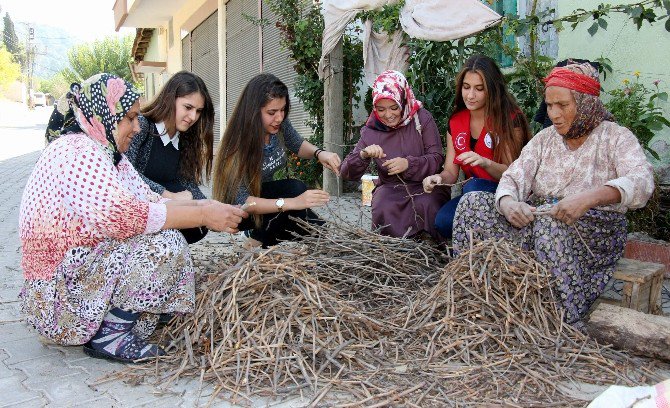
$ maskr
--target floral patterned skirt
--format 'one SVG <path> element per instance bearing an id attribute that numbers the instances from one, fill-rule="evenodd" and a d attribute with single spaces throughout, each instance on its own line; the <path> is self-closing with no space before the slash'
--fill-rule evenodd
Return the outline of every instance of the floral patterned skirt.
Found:
<path id="1" fill-rule="evenodd" d="M 19 296 L 28 322 L 44 336 L 61 345 L 76 345 L 86 343 L 97 331 L 108 310 L 113 307 L 142 313 L 134 329 L 138 336 L 145 338 L 152 334 L 160 313 L 191 313 L 194 309 L 195 301 L 194 270 L 187 244 L 182 234 L 176 230 L 166 230 L 153 234 L 136 236 L 123 241 L 107 240 L 94 247 L 81 247 L 70 249 L 57 267 L 52 279 L 26 280 Z"/>
<path id="2" fill-rule="evenodd" d="M 539 216 L 529 225 L 521 229 L 513 227 L 495 208 L 495 197 L 493 193 L 479 192 L 465 194 L 456 211 L 454 224 L 453 243 L 455 253 L 469 247 L 469 231 L 472 230 L 473 239 L 499 239 L 504 238 L 527 250 L 533 250 L 537 260 L 548 268 L 557 280 L 559 301 L 564 311 L 564 318 L 567 323 L 576 323 L 585 316 L 593 303 L 602 292 L 610 279 L 617 262 L 623 253 L 627 235 L 627 221 L 623 213 L 591 209 L 571 226 L 548 215 Z"/>

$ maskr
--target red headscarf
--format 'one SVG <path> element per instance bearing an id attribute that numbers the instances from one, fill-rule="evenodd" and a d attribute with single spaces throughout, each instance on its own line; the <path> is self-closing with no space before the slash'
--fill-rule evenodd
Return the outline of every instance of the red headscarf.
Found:
<path id="1" fill-rule="evenodd" d="M 587 63 L 581 64 L 569 64 L 564 67 L 560 67 L 554 68 L 551 72 L 544 80 L 547 87 L 554 86 L 566 88 L 571 90 L 577 106 L 577 110 L 575 118 L 569 130 L 563 137 L 567 139 L 574 139 L 589 135 L 603 120 L 614 121 L 613 116 L 605 108 L 599 97 L 600 91 L 600 86 L 597 70 Z"/>
<path id="2" fill-rule="evenodd" d="M 600 84 L 598 80 L 586 75 L 575 72 L 569 68 L 557 67 L 552 70 L 548 76 L 543 79 L 547 87 L 554 86 L 562 87 L 577 91 L 578 92 L 596 96 L 600 96 Z"/>
<path id="3" fill-rule="evenodd" d="M 412 90 L 403 74 L 397 71 L 391 70 L 387 70 L 380 74 L 375 81 L 372 88 L 373 101 L 373 105 L 381 99 L 389 99 L 395 101 L 402 110 L 402 116 L 400 122 L 395 127 L 391 128 L 383 124 L 374 110 L 373 110 L 365 126 L 378 130 L 388 131 L 408 125 L 415 117 L 418 111 L 422 107 L 422 103 L 416 99 Z"/>

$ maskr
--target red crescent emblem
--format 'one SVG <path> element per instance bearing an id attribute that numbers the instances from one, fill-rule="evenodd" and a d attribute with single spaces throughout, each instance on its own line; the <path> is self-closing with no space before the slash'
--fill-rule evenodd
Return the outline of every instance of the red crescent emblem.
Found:
<path id="1" fill-rule="evenodd" d="M 456 149 L 460 150 L 464 150 L 466 146 L 466 137 L 464 136 L 468 135 L 464 132 L 460 132 L 457 136 L 455 141 Z"/>

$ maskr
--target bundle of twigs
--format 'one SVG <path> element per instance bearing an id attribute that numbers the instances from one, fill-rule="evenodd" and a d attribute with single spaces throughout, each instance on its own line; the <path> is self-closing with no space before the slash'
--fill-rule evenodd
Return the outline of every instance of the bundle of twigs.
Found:
<path id="1" fill-rule="evenodd" d="M 198 294 L 195 315 L 175 320 L 166 331 L 168 355 L 155 363 L 123 373 L 143 380 L 150 376 L 163 386 L 188 375 L 216 385 L 216 393 L 239 403 L 254 395 L 310 394 L 313 405 L 372 406 L 401 405 L 414 406 L 477 405 L 503 402 L 510 406 L 584 406 L 565 390 L 571 382 L 638 384 L 648 379 L 660 380 L 628 356 L 599 345 L 563 323 L 547 271 L 529 255 L 504 242 L 480 242 L 448 264 L 442 249 L 423 243 L 380 236 L 368 231 L 333 225 L 311 228 L 313 234 L 298 244 L 283 244 L 274 248 L 241 255 L 234 266 L 212 268 L 205 273 L 205 281 Z"/>

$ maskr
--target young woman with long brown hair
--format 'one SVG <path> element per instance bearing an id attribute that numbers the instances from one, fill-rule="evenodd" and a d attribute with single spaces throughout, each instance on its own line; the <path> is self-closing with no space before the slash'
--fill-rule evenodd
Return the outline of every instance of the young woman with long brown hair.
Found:
<path id="1" fill-rule="evenodd" d="M 153 191 L 168 199 L 194 199 L 198 200 L 206 198 L 198 186 L 210 175 L 213 159 L 213 137 L 214 107 L 206 86 L 200 77 L 187 71 L 180 71 L 170 78 L 158 94 L 147 106 L 142 108 L 142 114 L 139 118 L 140 131 L 133 139 L 126 156 Z M 181 230 L 187 241 L 192 244 L 203 238 L 207 232 L 207 228 L 194 228 Z"/>
<path id="2" fill-rule="evenodd" d="M 463 194 L 473 191 L 487 191 L 494 192 L 503 173 L 520 154 L 523 147 L 531 137 L 529 126 L 515 99 L 508 91 L 502 73 L 493 59 L 482 55 L 475 55 L 468 59 L 456 79 L 455 113 L 450 117 L 445 162 L 442 172 L 425 178 L 423 182 L 424 190 L 429 193 L 440 184 L 453 184 L 457 179 L 461 169 L 467 178 L 472 178 L 463 186 Z M 446 203 L 436 215 L 435 226 L 444 238 L 450 238 L 453 226 L 453 221 L 456 208 L 462 196 L 457 196 Z"/>
<path id="3" fill-rule="evenodd" d="M 302 181 L 293 179 L 274 180 L 275 173 L 286 166 L 287 160 L 286 148 L 301 158 L 315 158 L 325 167 L 339 174 L 340 158 L 337 154 L 320 149 L 302 138 L 285 118 L 289 115 L 290 105 L 288 89 L 285 84 L 272 74 L 263 73 L 252 78 L 245 87 L 227 124 L 215 161 L 213 177 L 213 197 L 222 202 L 239 205 L 250 204 L 246 211 L 253 216 L 240 225 L 239 229 L 249 231 L 250 245 L 274 246 L 278 241 L 294 239 L 295 234 L 302 235 L 306 232 L 288 216 L 318 223 L 322 222 L 310 208 L 325 205 L 329 200 L 328 192 L 316 189 L 309 189 Z"/>

